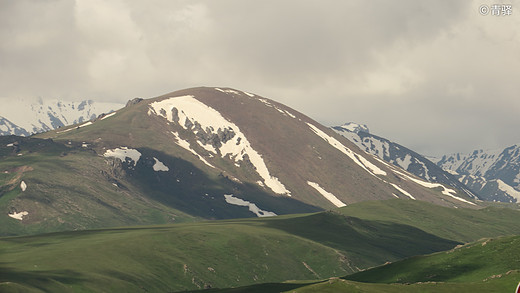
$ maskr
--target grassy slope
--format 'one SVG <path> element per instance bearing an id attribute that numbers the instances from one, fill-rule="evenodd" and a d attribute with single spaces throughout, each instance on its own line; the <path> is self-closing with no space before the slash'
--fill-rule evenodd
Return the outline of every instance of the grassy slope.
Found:
<path id="1" fill-rule="evenodd" d="M 444 252 L 435 253 L 430 255 L 413 257 L 405 260 L 360 272 L 341 279 L 335 278 L 311 284 L 307 282 L 300 282 L 257 285 L 232 289 L 216 290 L 212 292 L 296 292 L 300 293 L 311 292 L 455 292 L 514 292 L 520 277 L 520 236 L 509 236 L 475 242 Z"/>
<path id="2" fill-rule="evenodd" d="M 35 288 L 42 288 L 53 291 L 64 289 L 94 291 L 135 291 L 142 287 L 152 291 L 182 290 L 186 288 L 202 288 L 206 285 L 227 286 L 243 285 L 271 280 L 281 281 L 290 278 L 311 278 L 316 277 L 301 263 L 304 262 L 322 274 L 342 274 L 344 266 L 335 250 L 314 242 L 302 239 L 277 230 L 263 227 L 262 222 L 223 222 L 145 228 L 95 231 L 3 239 L 0 245 L 2 256 L 1 281 L 18 283 Z"/>
<path id="3" fill-rule="evenodd" d="M 56 143 L 49 140 L 9 137 L 2 137 L 0 143 L 7 143 L 9 139 L 19 141 L 21 150 L 18 154 L 12 152 L 10 147 L 1 147 L 0 160 L 0 219 L 3 223 L 0 227 L 0 235 L 15 235 L 127 225 L 166 223 L 171 223 L 173 218 L 177 221 L 189 221 L 195 218 L 180 211 L 153 200 L 142 198 L 140 190 L 113 174 L 114 170 L 107 164 L 105 159 L 97 155 L 91 150 L 80 146 Z M 20 221 L 12 218 L 7 215 L 15 211 L 17 212 L 26 211 L 30 213 Z M 21 181 L 26 182 L 27 188 L 24 192 L 20 186 Z M 113 182 L 118 182 L 122 187 L 114 187 Z"/>
<path id="4" fill-rule="evenodd" d="M 474 282 L 488 279 L 492 276 L 506 274 L 507 272 L 520 269 L 520 236 L 512 236 L 483 240 L 459 247 L 455 249 L 426 256 L 420 256 L 414 257 L 398 262 L 351 275 L 346 278 L 350 280 L 366 282 L 389 283 L 443 282 Z"/>
<path id="5" fill-rule="evenodd" d="M 415 255 L 450 249 L 455 245 L 456 241 L 443 239 L 413 227 L 423 225 L 419 220 L 405 225 L 397 223 L 360 219 L 342 215 L 336 211 L 315 214 L 284 216 L 274 218 L 191 223 L 163 226 L 70 232 L 0 239 L 1 267 L 0 280 L 7 291 L 23 285 L 31 289 L 86 291 L 135 291 L 141 288 L 151 291 L 170 291 L 202 288 L 207 285 L 220 288 L 242 286 L 257 283 L 279 282 L 290 279 L 315 280 L 348 274 L 358 267 L 362 268 Z M 474 213 L 475 223 L 470 231 L 463 226 L 460 234 L 460 238 L 487 237 L 495 224 L 482 221 L 480 216 L 492 221 L 486 213 Z M 454 217 L 446 219 L 437 218 L 445 227 L 430 228 L 436 233 L 455 228 L 457 219 L 463 219 L 467 210 L 452 210 Z M 390 202 L 396 209 L 400 203 L 405 207 L 410 204 L 428 205 L 406 201 Z M 503 228 L 507 234 L 513 234 L 517 229 L 516 225 Z M 496 213 L 496 219 L 514 217 L 505 213 Z M 432 212 L 422 215 L 429 219 L 437 210 L 425 209 Z M 373 286 L 362 284 L 358 286 Z"/>
<path id="6" fill-rule="evenodd" d="M 371 201 L 363 202 L 345 207 L 337 210 L 342 214 L 367 220 L 390 222 L 414 226 L 424 231 L 444 238 L 462 242 L 470 242 L 478 240 L 483 237 L 494 237 L 504 235 L 513 235 L 520 234 L 520 227 L 518 220 L 520 215 L 520 211 L 509 208 L 491 207 L 477 210 L 460 208 L 458 209 L 449 208 L 418 201 L 393 199 L 385 201 Z"/>
<path id="7" fill-rule="evenodd" d="M 297 282 L 275 283 L 248 286 L 235 288 L 191 291 L 191 292 L 226 293 L 277 293 L 281 292 L 300 293 L 335 293 L 339 292 L 352 293 L 372 293 L 376 292 L 395 293 L 415 293 L 419 292 L 424 293 L 493 293 L 514 292 L 520 277 L 520 273 L 513 272 L 504 276 L 486 281 L 476 282 L 455 283 L 451 282 L 431 283 L 401 284 L 390 284 L 364 283 L 335 278 L 324 280 L 311 284 L 307 281 Z"/>

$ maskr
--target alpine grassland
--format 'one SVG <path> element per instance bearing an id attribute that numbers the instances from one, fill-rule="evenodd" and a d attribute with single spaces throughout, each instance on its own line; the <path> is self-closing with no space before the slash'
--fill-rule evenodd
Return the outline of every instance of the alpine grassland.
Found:
<path id="1" fill-rule="evenodd" d="M 385 292 L 414 292 L 413 288 L 433 292 L 438 288 L 455 288 L 467 283 L 474 287 L 492 289 L 511 285 L 518 261 L 517 238 L 507 237 L 467 244 L 459 239 L 495 237 L 497 233 L 512 234 L 519 233 L 516 225 L 507 225 L 498 232 L 492 231 L 496 223 L 519 220 L 518 210 L 511 213 L 506 209 L 492 213 L 482 210 L 452 209 L 451 218 L 442 220 L 445 215 L 441 213 L 437 221 L 443 224 L 443 228 L 421 220 L 418 214 L 415 220 L 404 224 L 402 219 L 410 216 L 411 211 L 401 213 L 413 204 L 425 219 L 431 219 L 440 212 L 426 203 L 403 200 L 387 201 L 391 207 L 384 219 L 372 220 L 347 215 L 349 209 L 360 211 L 367 208 L 377 214 L 376 208 L 368 203 L 361 203 L 340 209 L 325 212 L 254 219 L 243 219 L 78 231 L 0 238 L 1 268 L 0 280 L 3 292 L 29 291 L 90 292 L 130 291 L 169 292 L 215 288 L 227 288 L 262 284 L 264 292 L 271 288 L 290 290 L 311 290 L 302 292 L 324 292 L 358 287 L 361 292 L 373 292 L 379 290 Z M 457 230 L 458 224 L 468 217 L 468 212 L 475 223 L 470 230 L 464 224 L 452 239 L 439 236 L 443 231 Z M 310 280 L 303 282 L 282 283 L 288 280 Z M 369 274 L 373 270 L 382 270 L 375 274 L 379 279 Z M 343 276 L 354 280 L 329 279 Z M 455 287 L 448 286 L 442 282 L 456 283 Z M 486 280 L 483 286 L 471 285 Z M 369 269 L 386 263 L 392 263 L 386 266 Z"/>

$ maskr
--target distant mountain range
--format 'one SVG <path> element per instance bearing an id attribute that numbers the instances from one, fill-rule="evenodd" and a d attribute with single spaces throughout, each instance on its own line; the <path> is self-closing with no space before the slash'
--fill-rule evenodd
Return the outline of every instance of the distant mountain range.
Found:
<path id="1" fill-rule="evenodd" d="M 468 154 L 464 154 L 458 153 L 444 156 L 435 163 L 439 166 L 456 176 L 461 182 L 479 194 L 482 199 L 490 201 L 513 202 L 520 202 L 520 145 L 514 145 L 503 149 L 486 151 L 482 150 L 476 150 Z"/>
<path id="2" fill-rule="evenodd" d="M 520 200 L 520 146 L 516 145 L 504 149 L 490 151 L 476 150 L 469 154 L 456 154 L 446 155 L 439 159 L 427 158 L 403 146 L 381 137 L 371 134 L 367 126 L 351 122 L 340 126 L 331 127 L 337 132 L 350 140 L 363 150 L 404 169 L 413 174 L 428 181 L 451 185 L 465 191 L 468 196 L 488 201 L 513 202 Z"/>
<path id="3" fill-rule="evenodd" d="M 465 185 L 460 183 L 453 175 L 447 172 L 425 157 L 406 147 L 381 137 L 371 134 L 367 126 L 350 122 L 343 125 L 331 127 L 338 133 L 347 138 L 354 143 L 361 149 L 409 172 L 429 182 L 445 184 L 456 187 L 464 192 L 469 197 L 476 198 L 475 194 L 470 191 Z"/>
<path id="4" fill-rule="evenodd" d="M 48 100 L 12 99 L 6 103 L 4 102 L 0 108 L 0 135 L 9 135 L 28 136 L 32 134 L 43 132 L 74 124 L 85 122 L 96 118 L 103 113 L 109 113 L 124 106 L 124 105 L 115 103 L 95 102 L 91 100 L 87 100 L 76 102 L 69 102 L 56 99 Z"/>

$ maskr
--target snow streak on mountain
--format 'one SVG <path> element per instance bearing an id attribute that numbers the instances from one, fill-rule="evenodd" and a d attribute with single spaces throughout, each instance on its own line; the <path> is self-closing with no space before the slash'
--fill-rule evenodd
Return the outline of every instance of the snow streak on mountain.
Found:
<path id="1" fill-rule="evenodd" d="M 331 128 L 354 143 L 359 147 L 366 152 L 376 156 L 383 160 L 401 168 L 429 182 L 446 184 L 457 188 L 465 192 L 468 197 L 475 198 L 477 196 L 462 184 L 452 175 L 446 172 L 425 157 L 403 146 L 384 138 L 371 134 L 367 126 L 351 122 Z"/>

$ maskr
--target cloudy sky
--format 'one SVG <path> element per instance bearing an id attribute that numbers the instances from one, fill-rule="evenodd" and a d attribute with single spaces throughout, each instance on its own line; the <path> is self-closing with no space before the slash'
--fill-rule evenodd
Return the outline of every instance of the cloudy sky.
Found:
<path id="1" fill-rule="evenodd" d="M 520 143 L 520 1 L 424 1 L 416 0 L 402 1 L 288 0 L 276 1 L 228 0 L 184 1 L 166 0 L 136 1 L 64 0 L 33 1 L 25 0 L 0 0 L 0 100 L 36 97 L 75 100 L 87 98 L 122 103 L 133 97 L 152 97 L 176 90 L 196 86 L 227 86 L 263 95 L 292 107 L 329 126 L 351 121 L 367 124 L 373 133 L 393 140 L 424 154 L 433 155 L 484 148 L 498 148 Z M 505 12 L 506 5 L 512 5 L 511 15 L 491 15 Z M 494 3 L 502 3 L 505 11 L 492 9 Z M 486 16 L 479 13 L 481 5 L 488 9 Z"/>

